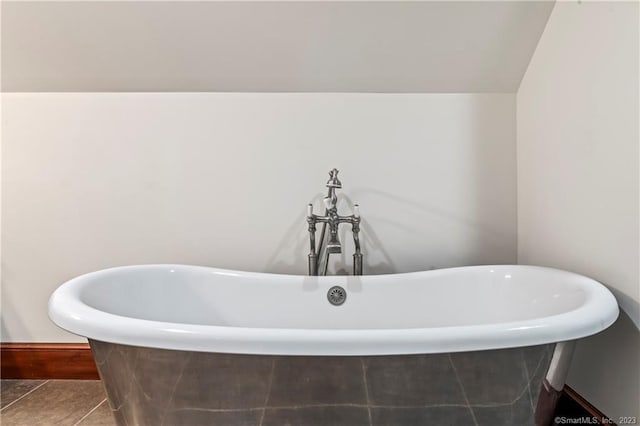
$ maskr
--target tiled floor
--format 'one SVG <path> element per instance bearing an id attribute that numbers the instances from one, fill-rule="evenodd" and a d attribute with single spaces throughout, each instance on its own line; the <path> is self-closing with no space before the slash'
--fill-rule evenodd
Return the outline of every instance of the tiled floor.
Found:
<path id="1" fill-rule="evenodd" d="M 101 381 L 92 380 L 0 380 L 0 423 L 4 426 L 35 426 L 39 425 L 74 426 L 114 426 L 115 422 L 109 408 Z"/>

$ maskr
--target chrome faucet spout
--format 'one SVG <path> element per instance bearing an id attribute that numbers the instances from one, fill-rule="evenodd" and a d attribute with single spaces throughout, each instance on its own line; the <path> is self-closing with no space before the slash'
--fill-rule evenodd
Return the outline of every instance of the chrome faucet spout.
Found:
<path id="1" fill-rule="evenodd" d="M 338 234 L 338 230 L 340 222 L 340 218 L 337 213 L 337 210 L 334 206 L 329 212 L 329 225 L 330 231 L 329 236 L 329 240 L 326 247 L 327 252 L 333 254 L 338 254 L 342 252 L 342 248 L 339 239 Z"/>

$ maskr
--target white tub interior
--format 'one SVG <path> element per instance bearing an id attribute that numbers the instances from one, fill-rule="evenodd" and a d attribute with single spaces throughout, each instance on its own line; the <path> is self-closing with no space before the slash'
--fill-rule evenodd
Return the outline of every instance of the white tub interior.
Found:
<path id="1" fill-rule="evenodd" d="M 266 274 L 254 274 L 177 266 L 142 270 L 116 270 L 96 276 L 80 292 L 80 299 L 89 306 L 111 314 L 144 320 L 232 327 L 302 329 L 402 329 L 465 326 L 539 319 L 573 311 L 582 305 L 590 295 L 581 278 L 547 270 L 504 266 L 471 268 L 402 274 L 356 277 L 312 277 Z M 343 286 L 347 291 L 347 300 L 341 307 L 327 303 L 326 293 L 333 285 Z"/>

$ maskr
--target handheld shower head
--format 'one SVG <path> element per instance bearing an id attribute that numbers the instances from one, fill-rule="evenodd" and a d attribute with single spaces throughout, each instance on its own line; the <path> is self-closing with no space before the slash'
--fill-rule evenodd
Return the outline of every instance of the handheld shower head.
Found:
<path id="1" fill-rule="evenodd" d="M 336 233 L 331 232 L 330 235 L 328 243 L 327 241 L 326 249 L 328 253 L 334 254 L 338 254 L 342 252 L 341 249 L 341 244 Z"/>

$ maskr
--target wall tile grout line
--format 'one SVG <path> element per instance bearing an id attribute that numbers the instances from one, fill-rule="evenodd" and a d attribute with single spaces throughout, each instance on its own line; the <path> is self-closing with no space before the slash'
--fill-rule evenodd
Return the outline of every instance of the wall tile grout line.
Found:
<path id="1" fill-rule="evenodd" d="M 526 360 L 524 351 L 521 351 L 523 365 L 526 376 L 527 386 L 529 394 L 529 399 L 532 410 L 535 412 L 535 408 L 533 402 L 533 397 L 531 387 L 532 378 L 529 372 Z"/>
<path id="2" fill-rule="evenodd" d="M 129 384 L 127 394 L 122 397 L 122 400 L 118 406 L 114 408 L 110 406 L 111 410 L 115 412 L 120 410 L 126 402 L 128 400 L 129 396 L 132 391 L 134 383 L 135 378 L 135 374 L 131 374 L 129 381 Z M 140 353 L 136 352 L 132 363 L 130 364 L 127 362 L 126 366 L 130 372 L 132 365 L 137 364 L 139 354 Z M 116 348 L 117 352 L 124 357 L 124 353 L 121 352 L 120 348 Z M 109 351 L 108 356 L 110 357 L 113 351 Z M 105 360 L 106 363 L 106 357 Z M 126 423 L 126 417 L 125 420 Z M 103 384 L 104 386 L 104 381 Z"/>
<path id="3" fill-rule="evenodd" d="M 259 426 L 262 426 L 263 424 L 271 391 L 274 376 L 276 359 L 275 357 L 274 359 L 272 359 L 270 375 L 269 376 L 268 386 L 262 411 L 259 422 Z"/>
<path id="4" fill-rule="evenodd" d="M 73 426 L 77 426 L 86 418 L 92 413 L 101 405 L 107 401 L 107 399 L 105 398 L 94 407 L 73 425 Z"/>
<path id="5" fill-rule="evenodd" d="M 299 405 L 277 405 L 268 407 L 268 409 L 279 410 L 296 410 L 310 408 L 335 408 L 344 407 L 363 408 L 392 409 L 411 409 L 455 407 L 464 408 L 494 408 L 507 407 L 511 406 L 525 396 L 526 390 L 526 386 L 513 401 L 506 403 L 496 403 L 474 404 L 467 403 L 461 404 L 450 403 L 440 404 L 401 405 L 370 404 L 370 405 L 354 403 L 322 403 Z M 198 407 L 183 407 L 173 411 L 190 411 L 213 412 L 230 412 L 253 411 L 260 411 L 264 409 L 262 405 L 257 407 L 235 408 L 219 408 L 213 409 Z"/>
<path id="6" fill-rule="evenodd" d="M 373 426 L 371 410 L 370 395 L 369 397 L 368 384 L 366 374 L 366 368 L 363 357 L 360 357 L 360 360 L 362 368 L 363 377 L 363 381 L 365 392 L 367 407 L 369 423 L 369 426 Z"/>
<path id="7" fill-rule="evenodd" d="M 338 408 L 342 407 L 367 408 L 367 405 L 363 404 L 349 403 L 332 403 L 320 404 L 292 405 L 280 405 L 267 407 L 270 409 L 277 410 L 295 410 L 311 408 Z M 371 405 L 371 408 L 393 409 L 397 408 L 406 409 L 436 408 L 441 407 L 452 407 L 469 408 L 469 404 L 431 404 L 427 405 L 413 405 L 409 406 L 387 405 Z M 264 408 L 260 406 L 258 407 L 236 408 L 224 408 L 212 409 L 197 407 L 184 407 L 174 411 L 189 411 L 212 412 L 231 412 L 254 411 L 259 411 Z M 503 404 L 499 405 L 473 405 L 476 407 L 485 407 L 508 406 L 513 404 Z"/>
<path id="8" fill-rule="evenodd" d="M 38 389 L 50 381 L 51 380 L 45 380 L 44 382 L 27 392 L 1 409 L 0 408 L 0 412 L 4 411 L 4 410 L 13 405 L 24 398 L 25 397 Z"/>
<path id="9" fill-rule="evenodd" d="M 471 405 L 461 380 L 454 362 L 451 356 L 451 354 L 447 354 L 448 358 L 453 369 L 455 374 L 456 379 L 460 387 L 461 391 L 474 422 L 474 426 L 478 426 L 478 422 L 475 415 L 474 411 Z"/>
<path id="10" fill-rule="evenodd" d="M 168 411 L 174 403 L 176 390 L 179 383 L 184 375 L 185 371 L 191 360 L 193 356 L 192 351 L 187 357 L 187 359 L 183 361 L 181 368 L 180 373 L 174 383 L 169 401 L 166 406 L 164 410 L 160 424 L 162 426 L 165 424 L 167 416 L 169 412 Z M 133 377 L 135 381 L 135 372 Z M 136 383 L 138 383 L 136 379 Z"/>

